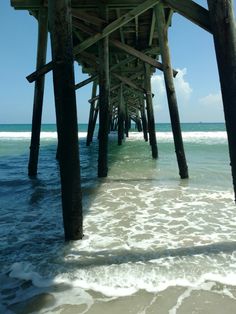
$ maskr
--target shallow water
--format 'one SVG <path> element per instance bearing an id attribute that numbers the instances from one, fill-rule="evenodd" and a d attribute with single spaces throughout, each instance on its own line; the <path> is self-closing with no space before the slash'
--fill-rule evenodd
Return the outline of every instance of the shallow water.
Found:
<path id="1" fill-rule="evenodd" d="M 104 179 L 96 179 L 97 140 L 89 147 L 85 146 L 85 133 L 80 133 L 80 147 L 84 213 L 84 240 L 65 244 L 63 238 L 60 198 L 59 169 L 55 160 L 56 144 L 56 133 L 52 130 L 43 132 L 42 137 L 38 179 L 29 180 L 26 174 L 28 157 L 29 135 L 28 131 L 0 133 L 1 148 L 0 173 L 1 187 L 1 211 L 0 248 L 2 253 L 0 258 L 1 280 L 1 313 L 114 313 L 118 312 L 143 314 L 156 313 L 233 313 L 236 306 L 236 226 L 235 209 L 226 139 L 226 135 L 221 126 L 206 131 L 207 126 L 197 125 L 194 129 L 185 131 L 183 135 L 191 179 L 183 180 L 179 179 L 172 138 L 168 129 L 157 133 L 160 158 L 156 161 L 151 159 L 150 146 L 142 140 L 142 134 L 133 132 L 122 147 L 117 146 L 115 137 L 111 133 L 109 153 L 109 176 Z"/>

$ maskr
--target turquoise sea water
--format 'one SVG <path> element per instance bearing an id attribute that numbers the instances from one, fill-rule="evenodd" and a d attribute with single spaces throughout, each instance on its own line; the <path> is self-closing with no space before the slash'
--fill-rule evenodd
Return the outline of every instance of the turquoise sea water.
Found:
<path id="1" fill-rule="evenodd" d="M 27 169 L 30 135 L 30 125 L 0 125 L 0 213 L 1 217 L 0 240 L 0 313 L 107 313 L 116 312 L 145 314 L 154 313 L 213 313 L 213 308 L 209 309 L 212 298 L 225 300 L 224 313 L 235 313 L 226 309 L 236 306 L 236 220 L 234 199 L 228 153 L 227 141 L 224 124 L 182 124 L 183 136 L 190 177 L 187 181 L 179 178 L 172 137 L 169 124 L 157 124 L 157 139 L 160 158 L 152 161 L 149 144 L 143 141 L 142 134 L 134 131 L 122 146 L 118 146 L 116 134 L 110 134 L 109 147 L 109 176 L 104 179 L 98 179 L 96 174 L 98 142 L 95 136 L 92 146 L 86 147 L 86 125 L 79 125 L 80 151 L 84 213 L 84 240 L 65 244 L 63 240 L 63 234 L 60 195 L 59 167 L 55 159 L 57 142 L 56 138 L 55 125 L 44 125 L 42 129 L 39 164 L 39 171 L 37 179 L 28 179 Z M 200 301 L 189 302 L 197 293 L 201 294 L 201 301 L 205 292 L 210 295 L 199 311 Z M 135 298 L 136 302 L 132 310 L 124 307 L 132 303 Z M 169 301 L 160 307 L 166 293 Z M 219 307 L 218 312 L 214 308 L 214 313 L 223 313 Z"/>
<path id="2" fill-rule="evenodd" d="M 182 127 L 182 131 L 204 131 L 208 132 L 213 131 L 225 131 L 225 124 L 223 123 L 183 123 L 181 127 Z M 0 124 L 0 132 L 27 132 L 31 131 L 31 125 L 29 124 Z M 156 130 L 161 131 L 159 132 L 171 131 L 171 125 L 168 123 L 162 123 L 160 124 L 156 124 Z M 46 124 L 42 125 L 42 131 L 47 132 L 51 132 L 56 131 L 56 125 L 54 124 Z M 80 132 L 86 132 L 87 130 L 87 124 L 80 124 L 78 127 Z"/>

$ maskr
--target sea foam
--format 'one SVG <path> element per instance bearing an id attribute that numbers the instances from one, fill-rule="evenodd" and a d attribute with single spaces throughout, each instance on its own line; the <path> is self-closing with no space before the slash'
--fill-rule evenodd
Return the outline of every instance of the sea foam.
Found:
<path id="1" fill-rule="evenodd" d="M 219 131 L 217 132 L 182 132 L 182 137 L 185 142 L 199 143 L 212 144 L 218 144 L 225 143 L 227 139 L 227 134 L 223 131 Z M 0 132 L 0 139 L 11 140 L 26 140 L 31 138 L 31 132 Z M 173 136 L 172 132 L 156 132 L 156 135 L 158 142 L 173 142 Z M 53 140 L 57 139 L 57 132 L 41 132 L 40 137 L 43 140 Z M 129 132 L 129 138 L 125 139 L 128 141 L 133 140 L 142 140 L 143 136 L 142 132 Z M 84 138 L 87 136 L 87 132 L 79 132 L 78 134 L 79 138 Z M 110 135 L 111 138 L 115 138 L 117 136 L 116 132 L 112 132 Z"/>

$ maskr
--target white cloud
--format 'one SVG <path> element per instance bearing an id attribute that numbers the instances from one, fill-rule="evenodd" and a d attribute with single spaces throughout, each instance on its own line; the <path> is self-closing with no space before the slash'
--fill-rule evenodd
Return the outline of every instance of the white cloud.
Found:
<path id="1" fill-rule="evenodd" d="M 164 103 L 165 105 L 166 103 L 165 86 L 164 79 L 163 75 L 159 74 L 157 75 L 153 75 L 151 79 L 152 89 L 152 91 L 154 94 L 155 95 L 153 100 L 154 110 L 157 111 L 161 111 L 163 107 Z"/>
<path id="2" fill-rule="evenodd" d="M 176 93 L 178 98 L 180 98 L 180 101 L 188 101 L 190 97 L 192 92 L 192 87 L 191 89 L 189 82 L 188 83 L 185 79 L 185 75 L 187 74 L 187 69 L 185 68 L 183 69 L 177 69 L 178 73 L 174 80 L 174 82 Z M 153 75 L 151 80 L 152 84 L 152 90 L 154 94 L 158 97 L 160 96 L 161 97 L 165 96 L 166 98 L 165 88 L 164 77 L 162 73 L 161 74 Z"/>
<path id="3" fill-rule="evenodd" d="M 220 90 L 218 93 L 213 94 L 211 93 L 208 95 L 199 99 L 199 103 L 204 106 L 222 106 L 222 98 Z"/>
<path id="4" fill-rule="evenodd" d="M 206 121 L 208 122 L 223 121 L 224 114 L 223 113 L 223 108 L 221 95 L 220 91 L 215 93 L 209 93 L 203 97 L 198 97 L 198 92 L 194 87 L 194 91 L 187 78 L 187 68 L 178 69 L 178 74 L 174 80 L 175 89 L 176 91 L 179 110 L 180 118 L 181 122 L 187 122 Z M 165 122 L 169 121 L 169 113 L 163 73 L 159 73 L 152 76 L 152 91 L 155 95 L 153 102 L 156 122 L 161 121 Z"/>
<path id="5" fill-rule="evenodd" d="M 189 81 L 188 83 L 185 79 L 185 75 L 187 74 L 187 69 L 185 68 L 183 69 L 177 69 L 178 73 L 175 79 L 174 80 L 176 91 L 177 97 L 179 97 L 181 101 L 187 101 L 190 99 L 192 91 L 193 91 L 191 87 L 190 86 Z"/>
<path id="6" fill-rule="evenodd" d="M 152 86 L 152 92 L 153 92 L 155 96 L 153 100 L 154 110 L 156 113 L 161 111 L 165 112 L 165 118 L 168 117 L 167 108 L 168 108 L 166 92 L 165 87 L 165 85 L 163 73 L 159 73 L 161 74 L 153 75 L 151 80 Z M 190 86 L 189 82 L 186 81 L 185 77 L 187 73 L 187 69 L 185 68 L 183 69 L 178 69 L 178 73 L 174 80 L 174 83 L 177 96 L 178 103 L 181 105 L 183 104 L 184 105 L 188 103 L 191 96 L 192 90 Z"/>
<path id="7" fill-rule="evenodd" d="M 164 78 L 162 74 L 157 74 L 159 75 L 153 75 L 151 79 L 152 87 L 152 91 L 155 93 L 156 92 L 162 95 L 165 93 L 165 89 Z"/>

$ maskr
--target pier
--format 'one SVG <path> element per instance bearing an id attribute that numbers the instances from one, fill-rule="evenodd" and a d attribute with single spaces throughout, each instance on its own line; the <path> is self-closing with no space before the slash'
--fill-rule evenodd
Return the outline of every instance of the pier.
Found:
<path id="1" fill-rule="evenodd" d="M 91 107 L 88 120 L 87 145 L 91 145 L 96 123 L 99 123 L 99 143 L 97 173 L 100 178 L 108 176 L 109 163 L 108 156 L 110 131 L 117 131 L 117 144 L 122 145 L 130 130 L 131 122 L 135 123 L 138 130 L 143 133 L 144 140 L 150 142 L 150 158 L 158 159 L 158 139 L 156 135 L 153 107 L 153 94 L 151 88 L 151 76 L 156 71 L 163 71 L 175 149 L 180 178 L 185 179 L 189 177 L 181 130 L 177 99 L 174 84 L 174 77 L 179 74 L 171 65 L 171 53 L 168 42 L 168 30 L 171 24 L 173 14 L 180 14 L 206 31 L 213 36 L 221 86 L 232 173 L 234 191 L 236 196 L 236 31 L 232 0 L 208 0 L 208 10 L 191 0 L 68 0 L 11 0 L 11 5 L 17 10 L 28 10 L 38 24 L 38 43 L 36 68 L 27 77 L 28 82 L 35 84 L 33 104 L 32 129 L 28 173 L 31 178 L 37 176 L 45 77 L 52 70 L 54 90 L 58 139 L 58 147 L 57 156 L 60 168 L 63 220 L 66 241 L 81 239 L 83 235 L 83 220 L 77 116 L 76 107 L 76 90 L 92 82 L 91 97 L 88 101 Z M 89 77 L 81 82 L 75 82 L 74 73 L 74 62 L 78 63 Z M 46 59 L 48 32 L 50 36 L 52 56 L 50 63 L 46 63 Z"/>

